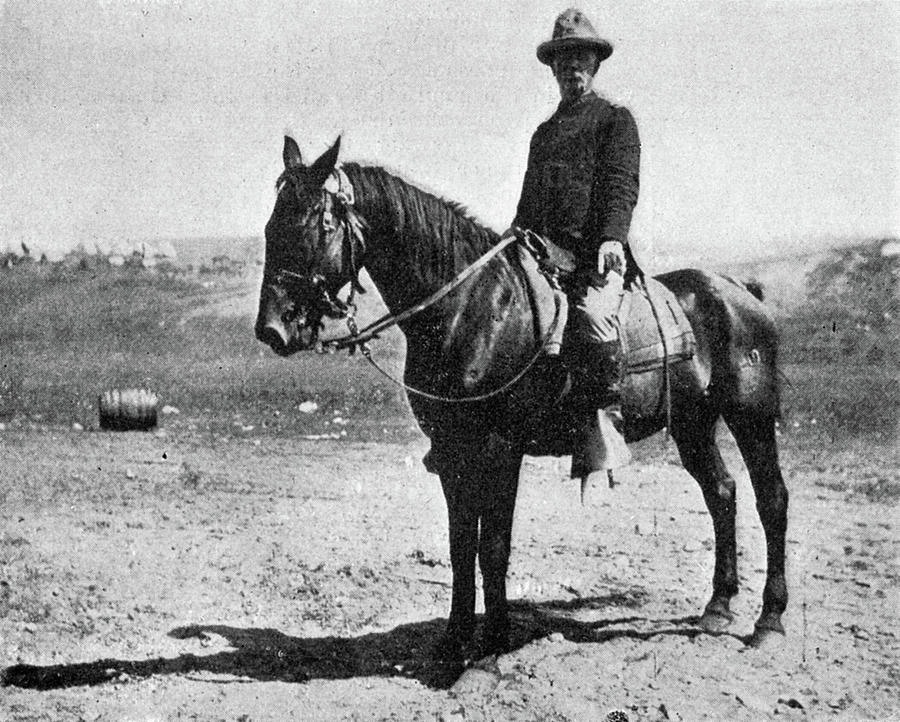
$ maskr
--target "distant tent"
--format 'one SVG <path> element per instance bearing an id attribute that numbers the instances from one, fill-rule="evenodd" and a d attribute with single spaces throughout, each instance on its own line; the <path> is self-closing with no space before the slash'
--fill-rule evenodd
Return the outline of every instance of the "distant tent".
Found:
<path id="1" fill-rule="evenodd" d="M 881 246 L 880 253 L 882 257 L 893 257 L 900 256 L 900 241 L 893 240 L 885 243 Z"/>
<path id="2" fill-rule="evenodd" d="M 114 252 L 115 246 L 115 242 L 106 238 L 101 239 L 96 239 L 94 242 L 95 253 L 99 256 L 110 257 Z"/>
<path id="3" fill-rule="evenodd" d="M 177 252 L 172 242 L 164 240 L 157 242 L 155 249 L 156 258 L 160 260 L 175 260 L 177 257 Z"/>
<path id="4" fill-rule="evenodd" d="M 98 250 L 96 244 L 93 251 L 89 251 L 84 243 L 78 243 L 75 247 L 69 250 L 61 260 L 62 265 L 69 268 L 78 268 L 84 270 L 95 269 L 104 265 L 107 263 L 107 256 Z"/>
<path id="5" fill-rule="evenodd" d="M 55 245 L 44 245 L 43 243 L 37 244 L 32 243 L 29 247 L 31 254 L 29 257 L 33 259 L 39 259 L 43 263 L 54 263 L 62 261 L 66 254 L 62 247 Z"/>
<path id="6" fill-rule="evenodd" d="M 11 268 L 17 262 L 18 256 L 17 250 L 10 242 L 0 239 L 0 268 Z"/>

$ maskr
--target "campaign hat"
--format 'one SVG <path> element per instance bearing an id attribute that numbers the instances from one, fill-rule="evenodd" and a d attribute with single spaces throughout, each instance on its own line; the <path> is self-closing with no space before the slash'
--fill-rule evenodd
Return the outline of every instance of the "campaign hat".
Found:
<path id="1" fill-rule="evenodd" d="M 537 49 L 537 58 L 544 64 L 551 65 L 555 54 L 561 50 L 576 47 L 586 47 L 596 51 L 601 62 L 610 56 L 613 50 L 612 44 L 599 36 L 589 20 L 579 9 L 571 8 L 561 13 L 556 19 L 551 39 L 540 44 Z"/>

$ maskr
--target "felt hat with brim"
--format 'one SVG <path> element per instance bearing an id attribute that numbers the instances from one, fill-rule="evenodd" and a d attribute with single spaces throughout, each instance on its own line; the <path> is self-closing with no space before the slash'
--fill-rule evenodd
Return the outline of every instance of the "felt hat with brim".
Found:
<path id="1" fill-rule="evenodd" d="M 541 43 L 537 49 L 537 58 L 544 64 L 551 65 L 554 57 L 560 50 L 579 47 L 591 49 L 598 53 L 598 57 L 601 62 L 610 56 L 613 50 L 612 44 L 599 36 L 586 16 L 579 10 L 570 8 L 559 15 L 555 23 L 551 40 Z"/>

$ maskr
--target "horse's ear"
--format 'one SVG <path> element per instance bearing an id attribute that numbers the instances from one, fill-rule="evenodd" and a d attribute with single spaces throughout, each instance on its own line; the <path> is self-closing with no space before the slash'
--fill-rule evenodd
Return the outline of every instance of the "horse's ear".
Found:
<path id="1" fill-rule="evenodd" d="M 299 147 L 294 139 L 289 136 L 285 135 L 284 139 L 283 158 L 285 169 L 291 169 L 302 166 L 302 158 Z"/>
<path id="2" fill-rule="evenodd" d="M 323 185 L 336 166 L 340 149 L 341 138 L 339 135 L 332 147 L 328 150 L 310 166 L 309 172 L 312 183 L 319 185 Z"/>

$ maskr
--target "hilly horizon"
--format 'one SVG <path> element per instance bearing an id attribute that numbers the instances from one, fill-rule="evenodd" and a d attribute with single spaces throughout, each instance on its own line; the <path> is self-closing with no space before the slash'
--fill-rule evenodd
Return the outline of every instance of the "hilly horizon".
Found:
<path id="1" fill-rule="evenodd" d="M 768 302 L 776 313 L 789 312 L 805 297 L 807 275 L 830 256 L 854 248 L 886 247 L 893 239 L 836 239 L 831 246 L 808 249 L 784 249 L 750 257 L 723 258 L 711 259 L 700 251 L 690 254 L 657 254 L 649 259 L 640 258 L 646 272 L 652 275 L 679 268 L 694 267 L 727 274 L 746 281 L 753 280 L 762 284 Z M 245 263 L 248 269 L 261 266 L 264 260 L 264 238 L 260 237 L 208 237 L 169 239 L 177 250 L 179 264 L 190 264 L 196 267 L 218 256 L 226 256 Z"/>
<path id="2" fill-rule="evenodd" d="M 635 241 L 638 261 L 650 276 L 679 268 L 693 267 L 726 274 L 742 280 L 758 282 L 763 288 L 767 303 L 776 315 L 787 315 L 805 299 L 807 292 L 807 276 L 818 266 L 836 254 L 844 253 L 849 249 L 887 249 L 899 242 L 894 238 L 872 238 L 866 239 L 842 238 L 831 240 L 827 246 L 820 245 L 822 241 L 806 244 L 796 244 L 792 247 L 776 246 L 754 254 L 736 252 L 731 258 L 711 256 L 700 250 L 690 253 L 658 252 L 641 244 L 640 240 Z M 178 268 L 198 270 L 214 268 L 216 259 L 234 262 L 228 265 L 248 281 L 245 294 L 252 295 L 261 276 L 265 253 L 265 240 L 261 235 L 194 236 L 123 241 L 118 248 L 152 249 L 166 247 L 174 250 L 176 256 L 169 261 Z M 21 256 L 21 250 L 7 240 L 0 250 Z M 87 254 L 98 252 L 99 246 L 92 248 L 79 244 Z M 228 315 L 240 314 L 232 299 Z M 31 248 L 32 257 L 37 258 L 40 253 Z M 377 313 L 383 313 L 383 306 L 378 305 Z M 64 256 L 49 259 L 56 262 Z M 371 284 L 366 280 L 368 288 L 374 291 Z M 374 305 L 368 301 L 365 306 Z"/>

